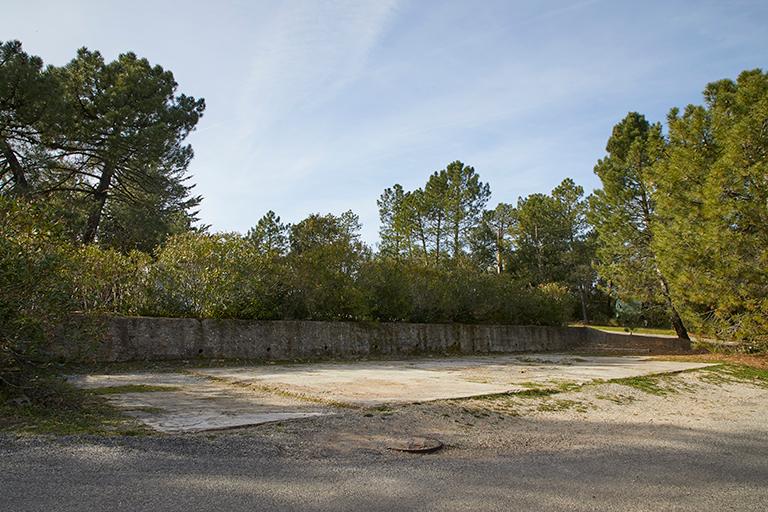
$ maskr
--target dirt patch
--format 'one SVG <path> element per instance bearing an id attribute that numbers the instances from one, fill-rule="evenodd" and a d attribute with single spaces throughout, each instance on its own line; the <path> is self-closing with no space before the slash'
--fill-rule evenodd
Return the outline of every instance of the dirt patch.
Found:
<path id="1" fill-rule="evenodd" d="M 706 370 L 656 377 L 656 388 L 643 388 L 624 382 L 597 383 L 550 395 L 509 394 L 384 407 L 374 410 L 347 410 L 336 415 L 246 429 L 232 435 L 264 436 L 280 444 L 287 452 L 320 457 L 349 454 L 358 450 L 381 453 L 385 451 L 382 440 L 405 434 L 439 438 L 453 455 L 472 457 L 484 451 L 503 453 L 511 449 L 518 451 L 541 450 L 542 444 L 553 451 L 579 449 L 569 441 L 568 424 L 582 432 L 591 432 L 607 444 L 625 442 L 613 434 L 632 424 L 640 432 L 646 427 L 706 430 L 732 435 L 753 431 L 765 432 L 768 418 L 768 394 L 762 384 L 728 381 L 714 382 Z M 656 441 L 650 438 L 642 441 L 653 445 Z"/>

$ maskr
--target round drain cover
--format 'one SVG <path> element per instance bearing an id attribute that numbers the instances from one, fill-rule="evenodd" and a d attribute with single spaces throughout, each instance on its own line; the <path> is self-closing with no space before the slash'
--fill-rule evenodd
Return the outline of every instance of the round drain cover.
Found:
<path id="1" fill-rule="evenodd" d="M 411 437 L 401 440 L 394 440 L 389 442 L 387 447 L 392 450 L 411 453 L 429 453 L 434 452 L 442 448 L 445 445 L 440 441 L 436 439 L 427 437 Z"/>

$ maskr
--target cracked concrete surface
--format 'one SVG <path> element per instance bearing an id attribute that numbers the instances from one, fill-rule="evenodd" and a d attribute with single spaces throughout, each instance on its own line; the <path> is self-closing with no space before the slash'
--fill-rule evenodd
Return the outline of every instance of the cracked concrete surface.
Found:
<path id="1" fill-rule="evenodd" d="M 328 409 L 306 402 L 256 390 L 244 390 L 203 377 L 179 373 L 134 372 L 129 374 L 73 376 L 69 380 L 76 386 L 88 389 L 130 385 L 169 386 L 169 391 L 133 392 L 109 394 L 105 397 L 114 405 L 157 431 L 168 433 L 219 430 L 278 421 L 308 417 L 332 413 Z"/>
<path id="2" fill-rule="evenodd" d="M 522 391 L 535 385 L 544 386 L 565 383 L 579 383 L 681 371 L 704 367 L 709 364 L 659 360 L 635 356 L 602 357 L 553 354 L 540 355 L 528 354 L 393 361 L 297 364 L 198 369 L 185 373 L 136 372 L 127 374 L 74 376 L 70 379 L 77 387 L 90 388 L 131 385 L 172 386 L 177 389 L 164 391 L 117 393 L 106 395 L 114 404 L 153 428 L 163 432 L 191 432 L 222 429 L 328 414 L 338 406 L 373 407 L 390 404 L 419 402 Z"/>

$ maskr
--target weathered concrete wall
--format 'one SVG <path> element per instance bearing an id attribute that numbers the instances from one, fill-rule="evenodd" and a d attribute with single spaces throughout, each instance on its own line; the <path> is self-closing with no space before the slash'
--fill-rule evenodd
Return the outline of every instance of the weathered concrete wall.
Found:
<path id="1" fill-rule="evenodd" d="M 107 319 L 104 338 L 92 344 L 85 350 L 77 350 L 74 343 L 59 342 L 54 354 L 61 359 L 112 362 L 144 360 L 171 360 L 205 358 L 270 360 L 305 360 L 331 358 L 339 359 L 364 357 L 453 353 L 472 354 L 617 349 L 642 353 L 672 353 L 689 349 L 689 343 L 673 338 L 646 336 L 632 336 L 596 331 L 589 328 L 498 325 L 380 323 L 293 321 L 205 320 L 181 318 L 119 317 Z"/>

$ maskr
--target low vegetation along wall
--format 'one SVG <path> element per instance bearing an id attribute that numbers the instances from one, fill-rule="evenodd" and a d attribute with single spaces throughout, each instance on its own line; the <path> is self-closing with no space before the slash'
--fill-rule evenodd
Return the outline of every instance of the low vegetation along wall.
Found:
<path id="1" fill-rule="evenodd" d="M 524 352 L 612 350 L 641 353 L 674 353 L 691 349 L 688 342 L 674 338 L 601 332 L 589 328 L 503 325 L 434 324 L 297 321 L 206 320 L 179 318 L 121 317 L 108 319 L 105 337 L 91 346 L 75 350 L 72 344 L 60 344 L 57 356 L 63 359 L 84 361 L 113 362 L 144 360 L 177 360 L 199 358 L 274 360 L 300 360 L 429 354 L 479 354 Z"/>

